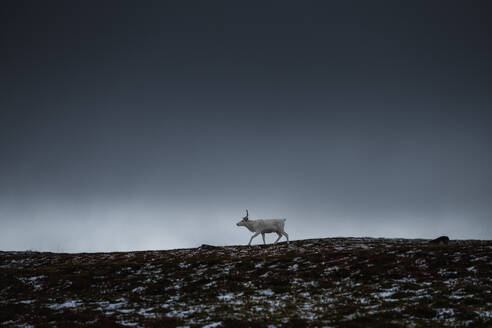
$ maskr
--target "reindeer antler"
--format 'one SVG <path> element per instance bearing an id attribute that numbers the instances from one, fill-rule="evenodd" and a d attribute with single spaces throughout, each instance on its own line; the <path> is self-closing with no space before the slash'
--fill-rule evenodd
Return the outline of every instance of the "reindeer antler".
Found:
<path id="1" fill-rule="evenodd" d="M 249 215 L 248 210 L 247 208 L 246 210 L 246 217 L 248 218 Z"/>

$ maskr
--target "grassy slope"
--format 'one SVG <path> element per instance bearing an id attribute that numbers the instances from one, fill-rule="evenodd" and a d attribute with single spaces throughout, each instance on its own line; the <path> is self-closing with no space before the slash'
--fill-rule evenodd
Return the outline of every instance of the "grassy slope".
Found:
<path id="1" fill-rule="evenodd" d="M 13 326 L 28 324 L 37 326 L 98 327 L 110 327 L 124 325 L 165 327 L 213 325 L 234 327 L 249 326 L 266 327 L 271 324 L 278 326 L 389 327 L 411 326 L 424 327 L 463 326 L 492 327 L 492 241 L 458 241 L 446 246 L 429 246 L 424 240 L 337 238 L 298 241 L 264 246 L 203 247 L 192 249 L 119 253 L 68 254 L 25 252 L 0 252 L 0 325 Z"/>

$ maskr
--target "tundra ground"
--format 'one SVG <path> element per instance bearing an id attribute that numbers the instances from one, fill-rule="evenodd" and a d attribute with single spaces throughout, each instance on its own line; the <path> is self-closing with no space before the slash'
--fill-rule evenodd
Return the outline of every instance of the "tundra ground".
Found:
<path id="1" fill-rule="evenodd" d="M 116 327 L 125 326 L 148 327 L 305 327 L 454 327 L 459 326 L 492 327 L 492 241 L 453 241 L 447 246 L 430 246 L 425 240 L 354 238 L 329 238 L 297 241 L 273 245 L 212 247 L 158 251 L 68 254 L 31 252 L 0 252 L 0 326 L 15 327 Z"/>

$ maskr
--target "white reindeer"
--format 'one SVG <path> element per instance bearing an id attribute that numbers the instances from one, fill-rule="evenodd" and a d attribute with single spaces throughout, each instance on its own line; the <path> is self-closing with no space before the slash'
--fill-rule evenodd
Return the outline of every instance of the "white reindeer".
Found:
<path id="1" fill-rule="evenodd" d="M 247 246 L 250 246 L 253 239 L 261 233 L 263 240 L 264 244 L 266 244 L 265 239 L 265 233 L 277 233 L 278 239 L 273 244 L 277 243 L 283 234 L 287 239 L 287 243 L 289 243 L 289 239 L 288 234 L 284 231 L 284 227 L 286 219 L 281 219 L 259 220 L 249 220 L 248 216 L 249 216 L 248 210 L 246 208 L 246 215 L 241 221 L 237 223 L 237 226 L 244 226 L 254 233 L 249 242 Z"/>

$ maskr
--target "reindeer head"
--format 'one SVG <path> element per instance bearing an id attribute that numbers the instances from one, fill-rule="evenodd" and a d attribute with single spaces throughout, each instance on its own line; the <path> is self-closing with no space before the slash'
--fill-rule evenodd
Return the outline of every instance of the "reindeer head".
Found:
<path id="1" fill-rule="evenodd" d="M 246 210 L 246 214 L 245 218 L 244 216 L 242 220 L 237 223 L 237 226 L 246 226 L 247 221 L 248 223 L 249 217 L 248 219 L 249 214 L 247 208 Z"/>

